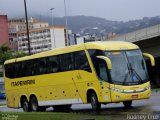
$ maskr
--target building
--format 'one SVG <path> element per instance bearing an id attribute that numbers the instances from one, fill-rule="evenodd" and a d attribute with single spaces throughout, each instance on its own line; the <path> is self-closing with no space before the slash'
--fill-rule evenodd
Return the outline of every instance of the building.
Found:
<path id="1" fill-rule="evenodd" d="M 8 22 L 9 29 L 12 29 L 15 28 L 13 29 L 17 31 L 26 30 L 26 20 L 23 18 L 19 18 L 21 19 L 10 19 Z M 32 19 L 28 20 L 28 28 L 31 29 L 33 28 L 33 21 L 35 21 L 31 18 Z"/>
<path id="2" fill-rule="evenodd" d="M 47 26 L 49 27 L 34 28 L 29 30 L 31 53 L 32 54 L 38 53 L 43 51 L 50 50 L 52 49 L 66 46 L 65 27 L 61 26 Z M 28 47 L 27 32 L 25 31 L 21 31 L 17 32 L 18 49 L 18 51 L 22 51 L 23 52 L 28 53 Z"/>
<path id="3" fill-rule="evenodd" d="M 6 44 L 4 45 L 10 46 L 10 44 L 8 34 L 8 24 L 7 15 L 0 15 L 0 46 Z"/>
<path id="4" fill-rule="evenodd" d="M 26 20 L 23 18 L 19 18 L 21 19 L 10 19 L 8 22 L 9 37 L 10 45 L 11 43 L 11 48 L 16 51 L 18 51 L 18 46 L 16 45 L 18 45 L 17 41 L 18 43 L 17 38 L 17 32 L 21 31 L 25 31 L 26 29 Z M 46 22 L 43 22 L 36 20 L 32 18 L 28 20 L 28 28 L 31 29 L 36 28 L 47 27 L 50 25 Z"/>
<path id="5" fill-rule="evenodd" d="M 66 36 L 65 28 L 62 26 L 49 26 L 48 22 L 44 22 L 36 20 L 32 18 L 28 20 L 29 34 L 30 40 L 31 52 L 32 54 L 52 49 L 59 47 L 64 47 L 66 44 L 66 39 L 65 34 Z M 9 31 L 9 38 L 11 42 L 12 46 L 12 50 L 13 48 L 14 50 L 28 53 L 28 44 L 26 28 L 26 20 L 22 18 L 23 19 L 12 19 L 8 21 Z"/>

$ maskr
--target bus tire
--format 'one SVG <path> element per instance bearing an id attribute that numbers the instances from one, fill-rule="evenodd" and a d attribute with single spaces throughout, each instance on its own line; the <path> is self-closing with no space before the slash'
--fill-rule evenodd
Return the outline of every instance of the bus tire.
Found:
<path id="1" fill-rule="evenodd" d="M 30 100 L 30 103 L 32 112 L 38 112 L 39 110 L 38 102 L 36 97 L 34 96 L 32 96 Z"/>
<path id="2" fill-rule="evenodd" d="M 123 101 L 123 104 L 125 108 L 131 108 L 132 106 L 131 107 L 132 103 L 132 100 L 128 101 Z"/>
<path id="3" fill-rule="evenodd" d="M 22 104 L 21 102 L 23 110 L 25 112 L 30 112 L 30 105 L 26 97 L 22 98 Z"/>
<path id="4" fill-rule="evenodd" d="M 99 111 L 101 107 L 101 105 L 98 101 L 98 100 L 97 96 L 95 92 L 91 92 L 90 96 L 90 100 L 93 112 L 94 111 Z"/>

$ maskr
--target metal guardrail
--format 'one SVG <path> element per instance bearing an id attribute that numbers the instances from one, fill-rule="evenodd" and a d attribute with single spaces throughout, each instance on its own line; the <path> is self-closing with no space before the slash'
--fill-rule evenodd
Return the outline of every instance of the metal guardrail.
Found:
<path id="1" fill-rule="evenodd" d="M 147 39 L 155 37 L 160 36 L 160 24 L 146 28 L 142 29 L 129 33 L 113 37 L 113 38 L 108 39 L 108 40 L 123 41 L 134 42 Z"/>

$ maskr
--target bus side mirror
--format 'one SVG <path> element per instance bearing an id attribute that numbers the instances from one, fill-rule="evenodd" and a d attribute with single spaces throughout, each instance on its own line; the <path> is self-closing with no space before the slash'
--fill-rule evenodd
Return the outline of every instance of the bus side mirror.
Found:
<path id="1" fill-rule="evenodd" d="M 154 57 L 150 54 L 147 53 L 143 53 L 143 56 L 148 57 L 150 60 L 152 66 L 155 66 L 155 61 Z"/>
<path id="2" fill-rule="evenodd" d="M 109 70 L 113 69 L 112 68 L 112 64 L 111 61 L 108 57 L 104 56 L 96 56 L 97 58 L 105 60 L 105 61 L 107 65 Z"/>

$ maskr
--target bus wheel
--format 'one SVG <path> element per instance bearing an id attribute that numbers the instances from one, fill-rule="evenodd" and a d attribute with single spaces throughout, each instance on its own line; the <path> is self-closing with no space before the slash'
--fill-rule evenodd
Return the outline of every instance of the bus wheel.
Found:
<path id="1" fill-rule="evenodd" d="M 29 103 L 26 97 L 22 99 L 22 107 L 24 112 L 29 112 L 30 110 L 30 109 Z"/>
<path id="2" fill-rule="evenodd" d="M 131 108 L 132 102 L 132 100 L 128 101 L 123 101 L 123 104 L 125 108 Z"/>
<path id="3" fill-rule="evenodd" d="M 90 100 L 93 112 L 94 111 L 99 111 L 101 107 L 101 105 L 98 101 L 97 94 L 96 96 L 95 92 L 92 92 L 90 95 Z"/>
<path id="4" fill-rule="evenodd" d="M 34 112 L 38 112 L 39 108 L 37 99 L 34 95 L 33 98 L 32 96 L 30 102 L 31 106 L 31 110 Z"/>

